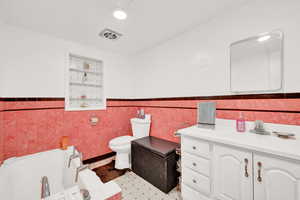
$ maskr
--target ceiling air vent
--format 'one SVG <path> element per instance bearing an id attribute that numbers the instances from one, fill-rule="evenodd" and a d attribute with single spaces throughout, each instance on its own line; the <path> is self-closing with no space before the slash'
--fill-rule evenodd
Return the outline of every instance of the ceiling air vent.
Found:
<path id="1" fill-rule="evenodd" d="M 101 31 L 99 35 L 104 38 L 111 40 L 116 40 L 118 39 L 123 35 L 119 33 L 110 29 L 103 29 L 105 30 Z"/>

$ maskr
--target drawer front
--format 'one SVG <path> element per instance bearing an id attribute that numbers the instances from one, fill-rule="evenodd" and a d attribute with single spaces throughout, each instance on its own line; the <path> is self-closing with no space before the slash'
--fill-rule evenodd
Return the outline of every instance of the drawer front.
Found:
<path id="1" fill-rule="evenodd" d="M 202 141 L 195 139 L 187 137 L 182 137 L 182 142 L 181 147 L 182 151 L 187 152 L 194 154 L 210 159 L 210 144 L 207 142 Z"/>
<path id="2" fill-rule="evenodd" d="M 199 192 L 184 184 L 183 183 L 181 191 L 182 197 L 183 200 L 210 200 L 209 198 L 200 194 Z"/>
<path id="3" fill-rule="evenodd" d="M 181 190 L 183 200 L 194 200 L 199 199 L 199 192 L 195 190 L 184 184 L 183 183 Z"/>
<path id="4" fill-rule="evenodd" d="M 203 194 L 208 195 L 210 195 L 210 180 L 209 178 L 194 171 L 184 167 L 182 173 L 182 179 L 183 183 L 198 191 Z"/>
<path id="5" fill-rule="evenodd" d="M 188 153 L 184 152 L 182 156 L 182 163 L 184 167 L 187 167 L 196 171 L 204 175 L 209 176 L 210 176 L 210 160 L 203 158 L 192 155 Z"/>

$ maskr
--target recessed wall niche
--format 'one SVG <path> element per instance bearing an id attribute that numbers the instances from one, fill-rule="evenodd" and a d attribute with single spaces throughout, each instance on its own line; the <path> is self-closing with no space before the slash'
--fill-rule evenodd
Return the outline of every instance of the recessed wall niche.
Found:
<path id="1" fill-rule="evenodd" d="M 101 110 L 106 108 L 106 99 L 104 95 L 104 83 L 103 78 L 104 74 L 103 67 L 103 61 L 95 59 L 72 54 L 69 54 L 67 70 L 66 75 L 66 86 L 65 105 L 65 109 L 70 111 L 74 110 Z"/>

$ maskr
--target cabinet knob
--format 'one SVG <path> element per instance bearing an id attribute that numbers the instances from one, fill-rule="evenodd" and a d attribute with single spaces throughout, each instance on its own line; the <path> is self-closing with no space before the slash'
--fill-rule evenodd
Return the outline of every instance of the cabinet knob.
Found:
<path id="1" fill-rule="evenodd" d="M 194 162 L 193 165 L 195 167 L 198 165 Z"/>
<path id="2" fill-rule="evenodd" d="M 261 173 L 262 163 L 260 162 L 257 163 L 258 167 L 258 175 L 257 180 L 258 182 L 262 182 L 262 178 Z"/>
<path id="3" fill-rule="evenodd" d="M 193 178 L 193 183 L 197 184 L 196 183 L 198 182 L 194 179 Z"/>
<path id="4" fill-rule="evenodd" d="M 196 150 L 196 146 L 191 147 L 194 149 L 192 150 Z"/>

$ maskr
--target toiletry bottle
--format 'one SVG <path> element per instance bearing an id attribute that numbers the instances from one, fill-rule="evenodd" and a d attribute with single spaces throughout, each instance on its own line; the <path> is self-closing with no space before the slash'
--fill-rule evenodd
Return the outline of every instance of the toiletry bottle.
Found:
<path id="1" fill-rule="evenodd" d="M 236 128 L 238 132 L 244 132 L 246 131 L 246 127 L 245 120 L 241 111 L 239 117 L 236 121 Z"/>
<path id="2" fill-rule="evenodd" d="M 67 150 L 69 141 L 69 137 L 68 136 L 64 136 L 61 138 L 60 145 L 61 149 L 63 150 Z"/>
<path id="3" fill-rule="evenodd" d="M 145 119 L 145 114 L 144 109 L 141 109 L 140 112 L 141 115 L 141 119 Z"/>
<path id="4" fill-rule="evenodd" d="M 140 118 L 141 115 L 140 110 L 137 110 L 137 118 Z"/>

